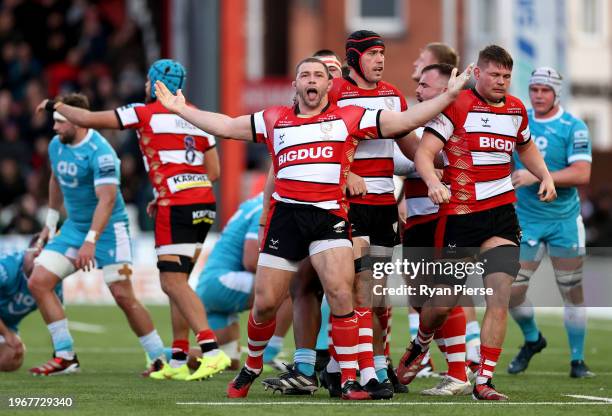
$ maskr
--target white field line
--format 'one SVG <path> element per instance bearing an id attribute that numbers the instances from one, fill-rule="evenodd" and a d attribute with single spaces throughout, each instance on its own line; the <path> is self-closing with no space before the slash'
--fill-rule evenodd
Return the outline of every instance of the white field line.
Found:
<path id="1" fill-rule="evenodd" d="M 563 396 L 570 397 L 579 399 L 590 400 L 599 402 L 603 402 L 607 404 L 612 404 L 612 400 L 611 398 L 599 397 L 595 396 L 577 395 L 576 395 L 567 394 Z"/>
<path id="2" fill-rule="evenodd" d="M 82 332 L 91 333 L 101 334 L 106 332 L 106 328 L 102 325 L 92 324 L 76 321 L 72 321 L 68 320 L 68 325 L 71 330 Z"/>
<path id="3" fill-rule="evenodd" d="M 317 402 L 311 401 L 281 401 L 259 402 L 228 402 L 176 402 L 176 405 L 183 406 L 260 406 L 283 405 L 328 406 L 389 406 L 454 406 L 458 405 L 471 406 L 528 406 L 541 405 L 546 406 L 550 405 L 561 406 L 574 405 L 578 406 L 585 405 L 610 405 L 612 402 L 548 402 L 503 402 L 499 401 L 495 402 L 431 402 L 366 402 L 362 401 L 356 402 L 334 401 Z"/>

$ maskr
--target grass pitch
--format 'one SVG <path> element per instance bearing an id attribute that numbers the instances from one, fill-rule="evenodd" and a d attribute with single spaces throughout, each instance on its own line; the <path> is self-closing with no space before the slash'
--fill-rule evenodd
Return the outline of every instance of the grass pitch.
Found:
<path id="1" fill-rule="evenodd" d="M 410 394 L 397 395 L 392 401 L 348 403 L 330 399 L 324 389 L 309 397 L 291 397 L 265 392 L 259 382 L 252 386 L 248 400 L 229 400 L 225 398 L 225 388 L 234 373 L 225 373 L 201 382 L 152 381 L 139 376 L 145 365 L 144 353 L 118 308 L 107 306 L 71 306 L 67 307 L 68 318 L 77 323 L 72 332 L 82 369 L 77 375 L 37 378 L 31 377 L 26 370 L 47 360 L 51 353 L 50 338 L 39 314 L 33 314 L 24 321 L 20 329 L 27 351 L 24 366 L 16 373 L 0 373 L 0 414 L 39 414 L 50 411 L 56 414 L 103 415 L 223 415 L 246 414 L 250 416 L 277 414 L 308 415 L 317 413 L 327 415 L 348 414 L 352 416 L 377 414 L 460 415 L 555 415 L 559 414 L 612 415 L 612 321 L 590 319 L 587 337 L 586 361 L 597 375 L 594 379 L 574 380 L 569 378 L 569 354 L 561 316 L 539 315 L 538 322 L 548 341 L 548 348 L 534 358 L 526 374 L 508 376 L 504 369 L 522 342 L 518 329 L 512 321 L 494 383 L 512 400 L 505 404 L 475 402 L 469 397 L 434 398 L 421 396 L 418 392 L 435 384 L 438 379 L 418 379 L 410 385 Z M 74 408 L 61 410 L 39 409 L 12 409 L 8 407 L 8 397 L 52 397 L 73 397 Z M 408 325 L 405 310 L 395 309 L 393 319 L 392 352 L 396 362 L 407 342 Z M 166 344 L 171 340 L 167 307 L 155 306 L 149 308 L 159 331 Z M 291 331 L 285 343 L 286 361 L 290 363 L 293 343 Z M 445 367 L 440 354 L 434 345 L 434 360 L 438 367 Z M 571 397 L 567 395 L 588 396 L 592 399 Z M 597 401 L 592 398 L 608 398 L 608 401 Z"/>

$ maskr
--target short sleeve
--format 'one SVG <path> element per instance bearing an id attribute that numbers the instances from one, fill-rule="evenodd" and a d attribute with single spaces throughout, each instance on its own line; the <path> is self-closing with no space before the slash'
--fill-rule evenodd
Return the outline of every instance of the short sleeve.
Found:
<path id="1" fill-rule="evenodd" d="M 447 107 L 444 111 L 426 123 L 424 131 L 432 133 L 443 142 L 446 143 L 449 138 L 454 134 L 455 126 L 451 116 L 452 112 L 452 105 Z"/>
<path id="2" fill-rule="evenodd" d="M 571 164 L 578 161 L 583 161 L 592 162 L 592 149 L 589 131 L 587 125 L 581 120 L 576 119 L 574 124 L 570 132 L 570 136 L 566 147 L 567 163 Z"/>
<path id="3" fill-rule="evenodd" d="M 94 186 L 110 184 L 119 185 L 119 161 L 113 150 L 108 146 L 98 147 L 98 150 L 95 152 L 91 161 L 94 174 Z"/>
<path id="4" fill-rule="evenodd" d="M 267 131 L 264 116 L 264 111 L 260 111 L 251 115 L 251 120 L 252 140 L 256 143 L 264 143 L 267 138 Z"/>
<path id="5" fill-rule="evenodd" d="M 399 97 L 400 101 L 400 111 L 406 111 L 408 108 L 408 106 L 406 98 L 402 95 L 400 93 Z"/>
<path id="6" fill-rule="evenodd" d="M 20 269 L 22 265 L 24 254 L 22 253 L 13 253 L 9 254 L 0 254 L 0 293 L 4 292 L 7 287 L 13 285 L 15 281 L 15 277 L 19 275 Z"/>
<path id="7" fill-rule="evenodd" d="M 136 129 L 141 127 L 142 123 L 142 118 L 140 114 L 144 109 L 145 105 L 141 103 L 133 103 L 122 107 L 115 109 L 115 113 L 119 122 L 121 129 Z"/>
<path id="8" fill-rule="evenodd" d="M 216 147 L 216 141 L 215 137 L 207 133 L 202 137 L 204 141 L 203 151 L 204 153 Z"/>
<path id="9" fill-rule="evenodd" d="M 355 127 L 355 131 L 352 132 L 352 136 L 358 139 L 370 139 L 383 138 L 383 136 L 380 127 L 380 115 L 383 110 L 379 110 L 363 109 L 359 107 L 355 107 L 361 109 L 361 115 L 358 122 Z"/>
<path id="10" fill-rule="evenodd" d="M 521 122 L 518 129 L 516 141 L 517 145 L 521 146 L 527 144 L 531 139 L 531 133 L 529 127 L 529 119 L 526 108 L 521 104 Z"/>

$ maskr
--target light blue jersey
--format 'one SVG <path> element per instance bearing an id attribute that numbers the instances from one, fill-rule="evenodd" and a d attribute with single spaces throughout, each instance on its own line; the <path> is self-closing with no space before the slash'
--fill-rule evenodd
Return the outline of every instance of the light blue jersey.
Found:
<path id="1" fill-rule="evenodd" d="M 49 144 L 49 155 L 52 170 L 61 188 L 64 199 L 64 205 L 68 214 L 68 219 L 76 224 L 77 228 L 89 229 L 98 200 L 94 190 L 96 186 L 107 184 L 120 185 L 120 162 L 114 150 L 104 137 L 94 129 L 89 129 L 85 138 L 78 145 L 63 144 L 56 135 Z M 128 220 L 122 195 L 118 191 L 116 200 L 109 223 Z"/>
<path id="2" fill-rule="evenodd" d="M 18 332 L 18 324 L 29 314 L 37 309 L 37 305 L 28 288 L 27 282 L 27 278 L 22 269 L 24 258 L 24 252 L 15 252 L 17 253 L 0 254 L 0 319 L 11 331 Z M 62 299 L 62 287 L 60 282 L 56 287 L 55 291 L 60 299 Z"/>
<path id="3" fill-rule="evenodd" d="M 257 240 L 258 236 L 259 220 L 263 207 L 263 194 L 242 203 L 226 225 L 208 258 L 197 285 L 196 292 L 203 302 L 205 306 L 209 322 L 212 329 L 220 329 L 230 324 L 237 319 L 237 313 L 247 309 L 251 295 L 253 283 L 253 274 L 245 270 L 243 263 L 243 254 L 245 241 L 250 239 Z"/>
<path id="4" fill-rule="evenodd" d="M 69 258 L 75 258 L 90 228 L 98 201 L 95 191 L 96 186 L 112 184 L 120 187 L 120 162 L 114 150 L 104 137 L 94 129 L 89 129 L 85 138 L 76 145 L 63 144 L 57 135 L 53 138 L 49 146 L 49 155 L 52 170 L 61 188 L 68 217 L 57 234 L 44 249 L 55 251 Z M 109 222 L 101 234 L 96 245 L 96 267 L 103 267 L 107 265 L 132 262 L 132 252 L 127 213 L 122 195 L 118 188 L 115 202 Z"/>
<path id="5" fill-rule="evenodd" d="M 584 122 L 561 109 L 556 116 L 543 121 L 535 119 L 533 110 L 528 110 L 529 126 L 533 139 L 543 156 L 549 171 L 554 172 L 565 168 L 578 161 L 584 161 L 591 162 L 591 145 L 588 128 Z M 573 187 L 557 187 L 557 200 L 550 203 L 541 203 L 537 194 L 539 187 L 539 183 L 526 187 L 521 187 L 516 190 L 517 198 L 516 210 L 520 221 L 551 221 L 555 222 L 563 219 L 574 220 L 580 215 L 580 203 L 577 189 Z M 516 169 L 525 169 L 518 157 L 514 157 Z"/>

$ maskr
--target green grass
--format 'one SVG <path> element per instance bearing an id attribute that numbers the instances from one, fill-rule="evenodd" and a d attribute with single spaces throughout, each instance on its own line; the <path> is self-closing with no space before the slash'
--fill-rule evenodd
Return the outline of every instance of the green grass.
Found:
<path id="1" fill-rule="evenodd" d="M 159 382 L 140 378 L 139 373 L 144 369 L 144 354 L 118 308 L 103 306 L 67 306 L 68 317 L 75 321 L 104 326 L 105 333 L 97 334 L 72 330 L 83 372 L 76 375 L 33 379 L 26 370 L 47 360 L 51 352 L 49 335 L 38 313 L 33 314 L 22 323 L 21 334 L 27 348 L 24 366 L 18 372 L 0 374 L 0 414 L 8 414 L 7 397 L 41 396 L 72 397 L 75 403 L 74 410 L 59 411 L 55 414 L 156 415 L 182 414 L 214 415 L 245 414 L 249 416 L 276 414 L 309 415 L 314 413 L 329 414 L 371 415 L 379 412 L 383 414 L 449 414 L 526 415 L 570 414 L 610 415 L 612 407 L 563 396 L 572 394 L 612 398 L 612 321 L 589 320 L 586 361 L 597 374 L 596 378 L 578 381 L 569 378 L 569 357 L 561 316 L 539 316 L 539 323 L 549 342 L 548 348 L 534 359 L 527 373 L 517 376 L 506 375 L 505 369 L 521 341 L 516 325 L 511 323 L 505 347 L 495 380 L 500 390 L 510 396 L 512 404 L 474 403 L 470 397 L 432 398 L 420 396 L 417 392 L 436 383 L 437 379 L 419 379 L 410 385 L 410 394 L 399 395 L 389 402 L 342 403 L 330 400 L 326 391 L 319 391 L 312 397 L 286 397 L 265 392 L 259 383 L 253 386 L 248 399 L 238 406 L 201 404 L 197 405 L 180 405 L 176 402 L 229 402 L 225 397 L 225 386 L 234 374 L 226 373 L 204 382 Z M 396 309 L 393 319 L 392 353 L 396 361 L 407 341 L 407 322 L 405 311 Z M 165 307 L 155 306 L 150 308 L 164 342 L 170 341 L 168 312 Z M 592 403 L 587 405 L 529 404 L 535 402 L 581 402 Z M 18 410 L 15 415 L 40 414 L 42 410 Z M 445 367 L 437 349 L 433 357 L 439 367 Z M 288 362 L 291 358 L 291 332 L 286 343 Z M 309 404 L 327 402 L 333 405 L 325 406 Z M 289 404 L 279 404 L 275 402 L 293 402 Z"/>

